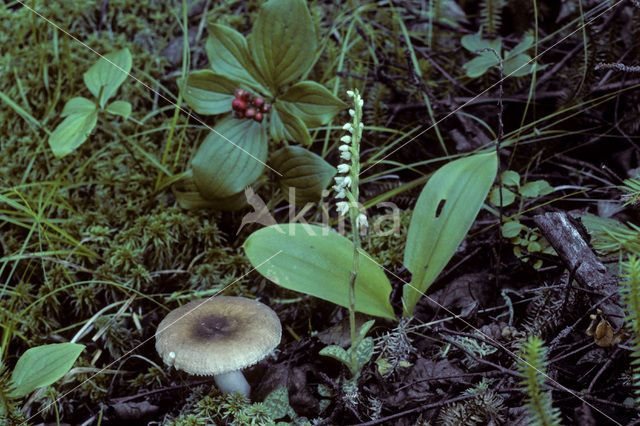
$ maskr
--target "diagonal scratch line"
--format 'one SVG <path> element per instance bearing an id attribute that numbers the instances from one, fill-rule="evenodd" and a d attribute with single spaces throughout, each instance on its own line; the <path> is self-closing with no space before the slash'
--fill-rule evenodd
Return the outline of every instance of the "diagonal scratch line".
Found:
<path id="1" fill-rule="evenodd" d="M 181 107 L 158 91 L 153 89 L 148 85 L 139 79 L 131 73 L 127 73 L 124 69 L 101 54 L 73 35 L 63 29 L 58 25 L 29 6 L 20 0 L 16 0 L 16 3 L 18 3 L 33 13 L 46 22 L 98 56 L 108 62 L 119 70 L 127 75 L 153 93 L 175 107 L 181 112 L 186 115 L 189 115 L 188 111 Z M 228 138 L 208 125 L 197 117 L 192 115 L 193 119 L 202 125 L 251 157 L 281 177 L 283 175 L 271 167 L 237 144 L 232 141 Z"/>
<path id="2" fill-rule="evenodd" d="M 363 255 L 404 284 L 407 285 L 420 294 L 445 311 L 450 315 L 463 323 L 477 332 L 486 339 L 492 342 L 506 352 L 515 359 L 524 363 L 531 367 L 550 381 L 557 385 L 558 387 L 574 396 L 616 424 L 622 426 L 622 424 L 616 421 L 605 413 L 584 399 L 574 391 L 561 384 L 542 371 L 541 371 L 518 355 L 470 323 L 465 319 L 456 314 L 435 300 L 424 292 L 418 289 L 391 271 L 380 264 L 367 253 L 363 251 L 358 252 Z"/>
<path id="3" fill-rule="evenodd" d="M 30 417 L 20 425 L 26 425 L 28 421 L 29 421 L 44 411 L 48 409 L 51 405 L 55 404 L 80 387 L 108 369 L 119 361 L 128 356 L 147 343 L 155 338 L 155 335 L 148 338 L 140 343 L 117 359 L 113 361 L 64 394 L 60 396 L 54 401 L 48 404 Z M 223 288 L 215 294 L 206 299 L 170 324 L 166 329 L 174 325 L 176 322 L 189 315 L 203 304 L 211 300 L 230 287 L 235 284 L 240 280 L 271 260 L 282 252 L 280 249 L 279 251 L 243 275 L 239 277 L 234 281 Z"/>
<path id="4" fill-rule="evenodd" d="M 625 0 L 619 0 L 588 21 L 581 25 L 576 29 L 524 64 L 478 94 L 450 112 L 446 115 L 406 142 L 369 166 L 360 172 L 359 176 L 364 173 L 413 141 L 440 123 L 456 113 L 498 85 L 524 67 L 534 62 L 543 55 L 582 29 L 590 24 L 604 14 L 608 12 Z"/>

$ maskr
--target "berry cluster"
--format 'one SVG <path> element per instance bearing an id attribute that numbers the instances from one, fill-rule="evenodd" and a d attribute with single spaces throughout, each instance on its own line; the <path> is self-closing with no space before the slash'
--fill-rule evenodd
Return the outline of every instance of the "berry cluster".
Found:
<path id="1" fill-rule="evenodd" d="M 259 97 L 255 97 L 248 91 L 241 89 L 237 89 L 235 92 L 235 98 L 232 102 L 232 108 L 234 112 L 234 117 L 239 119 L 244 118 L 252 119 L 260 123 L 264 119 L 264 114 L 268 113 L 270 109 L 270 105 L 266 104 L 263 98 Z"/>

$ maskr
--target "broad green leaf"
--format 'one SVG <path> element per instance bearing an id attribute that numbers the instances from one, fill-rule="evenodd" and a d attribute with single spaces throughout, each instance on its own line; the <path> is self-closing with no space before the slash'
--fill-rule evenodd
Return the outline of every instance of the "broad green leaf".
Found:
<path id="1" fill-rule="evenodd" d="M 285 146 L 274 153 L 270 162 L 271 167 L 282 175 L 276 177 L 286 199 L 291 203 L 296 205 L 303 206 L 309 202 L 315 202 L 321 199 L 322 192 L 331 182 L 336 173 L 336 169 L 328 163 L 321 157 L 306 149 L 298 146 Z M 295 198 L 293 200 L 289 199 L 289 189 L 294 188 L 293 194 Z"/>
<path id="2" fill-rule="evenodd" d="M 74 113 L 66 117 L 56 128 L 49 137 L 48 142 L 55 156 L 59 158 L 66 156 L 72 152 L 84 143 L 93 130 L 97 122 L 98 113 L 95 109 L 87 113 L 82 112 Z"/>
<path id="3" fill-rule="evenodd" d="M 260 229 L 249 236 L 243 246 L 250 261 L 261 274 L 281 287 L 311 295 L 344 307 L 349 307 L 349 281 L 353 260 L 353 243 L 345 237 L 328 228 L 312 225 L 292 224 L 274 225 Z M 391 286 L 381 267 L 376 264 L 367 253 L 361 250 L 359 257 L 359 270 L 355 285 L 355 309 L 360 312 L 376 316 L 396 319 L 389 301 Z"/>
<path id="4" fill-rule="evenodd" d="M 534 37 L 530 35 L 526 35 L 521 42 L 505 55 L 506 58 L 516 56 L 527 51 L 532 46 L 534 41 Z"/>
<path id="5" fill-rule="evenodd" d="M 65 117 L 77 113 L 82 113 L 87 114 L 95 110 L 96 110 L 96 103 L 90 100 L 83 97 L 74 97 L 66 103 L 60 116 Z"/>
<path id="6" fill-rule="evenodd" d="M 240 33 L 234 29 L 224 25 L 209 23 L 208 27 L 209 33 L 205 48 L 212 69 L 216 74 L 225 75 L 228 79 L 243 83 L 265 95 L 269 94 L 265 87 L 258 80 L 260 74 L 256 71 L 250 55 L 245 37 Z"/>
<path id="7" fill-rule="evenodd" d="M 305 124 L 310 127 L 315 127 L 329 122 L 338 112 L 347 107 L 347 105 L 328 91 L 324 86 L 312 81 L 302 81 L 291 86 L 279 99 L 288 111 L 302 119 Z"/>
<path id="8" fill-rule="evenodd" d="M 348 366 L 350 365 L 350 356 L 345 349 L 339 346 L 331 345 L 332 346 L 327 346 L 320 350 L 319 354 L 323 356 L 327 356 L 332 358 Z"/>
<path id="9" fill-rule="evenodd" d="M 258 178 L 263 171 L 267 156 L 268 142 L 265 127 L 252 120 L 227 118 L 215 125 L 213 131 L 206 137 L 193 158 L 192 165 L 194 181 L 199 191 L 205 199 L 212 200 L 229 197 L 240 192 Z"/>
<path id="10" fill-rule="evenodd" d="M 480 55 L 468 62 L 463 65 L 463 69 L 465 70 L 466 74 L 469 78 L 475 78 L 480 76 L 486 73 L 488 69 L 499 64 L 499 61 L 492 52 L 482 52 Z"/>
<path id="11" fill-rule="evenodd" d="M 264 399 L 263 403 L 266 407 L 268 414 L 274 419 L 279 419 L 287 415 L 291 409 L 289 404 L 288 391 L 286 386 L 282 386 L 273 391 Z"/>
<path id="12" fill-rule="evenodd" d="M 118 100 L 113 102 L 106 107 L 106 111 L 112 114 L 118 115 L 126 119 L 131 115 L 132 110 L 132 106 L 129 102 L 125 101 Z"/>
<path id="13" fill-rule="evenodd" d="M 549 193 L 553 192 L 553 187 L 551 187 L 547 181 L 543 180 L 537 180 L 528 183 L 522 186 L 519 190 L 520 194 L 524 197 L 533 198 L 549 194 Z"/>
<path id="14" fill-rule="evenodd" d="M 171 188 L 180 207 L 187 210 L 191 210 L 203 208 L 208 208 L 216 210 L 231 211 L 235 211 L 244 208 L 247 204 L 247 199 L 243 191 L 225 198 L 215 199 L 210 200 L 203 198 L 197 188 L 193 179 L 193 170 L 188 170 L 186 177 L 171 187 Z"/>
<path id="15" fill-rule="evenodd" d="M 505 238 L 513 238 L 519 235 L 524 227 L 519 221 L 507 221 L 502 226 L 502 236 Z"/>
<path id="16" fill-rule="evenodd" d="M 255 64 L 267 83 L 274 92 L 305 74 L 313 63 L 315 57 L 317 44 L 314 29 L 314 25 L 304 0 L 269 0 L 261 6 L 249 40 L 249 48 Z"/>
<path id="17" fill-rule="evenodd" d="M 517 195 L 510 190 L 506 188 L 502 188 L 502 191 L 499 191 L 497 187 L 491 191 L 489 199 L 490 203 L 496 206 L 500 206 L 500 192 L 502 193 L 502 206 L 505 207 L 511 205 L 515 200 L 516 196 Z"/>
<path id="18" fill-rule="evenodd" d="M 82 351 L 86 346 L 74 343 L 60 343 L 40 346 L 28 349 L 19 359 L 12 373 L 12 381 L 15 388 L 11 395 L 13 397 L 21 397 L 26 395 L 38 388 L 50 385 L 64 376 L 71 368 Z"/>
<path id="19" fill-rule="evenodd" d="M 419 197 L 410 222 L 404 256 L 404 264 L 412 274 L 411 284 L 403 287 L 404 316 L 411 316 L 415 307 L 423 292 L 427 290 L 448 263 L 471 226 L 491 187 L 497 172 L 497 159 L 495 151 L 454 160 L 437 170 L 426 184 Z"/>
<path id="20" fill-rule="evenodd" d="M 104 86 L 101 99 L 99 101 L 100 107 L 104 108 L 108 100 L 114 95 L 118 88 L 125 80 L 131 70 L 132 64 L 132 56 L 127 48 L 107 54 L 102 57 L 82 75 L 86 85 L 93 95 L 97 98 L 100 93 L 100 89 Z"/>
<path id="21" fill-rule="evenodd" d="M 514 186 L 516 187 L 520 185 L 520 176 L 517 172 L 510 170 L 506 170 L 508 171 L 503 172 L 501 176 L 502 182 L 503 185 L 508 186 Z"/>
<path id="22" fill-rule="evenodd" d="M 531 64 L 527 64 L 531 59 L 530 55 L 521 54 L 514 57 L 509 58 L 503 62 L 503 72 L 504 76 L 520 77 L 528 74 L 531 72 L 532 68 Z"/>
<path id="23" fill-rule="evenodd" d="M 365 337 L 356 348 L 356 357 L 358 364 L 358 371 L 361 371 L 365 364 L 369 362 L 374 353 L 374 345 L 372 337 Z M 352 352 L 353 348 L 350 348 L 348 352 Z"/>
<path id="24" fill-rule="evenodd" d="M 287 141 L 299 143 L 305 145 L 311 145 L 311 137 L 307 128 L 303 121 L 283 108 L 279 102 L 276 102 L 270 112 L 270 133 L 272 138 L 277 142 L 286 140 Z"/>
<path id="25" fill-rule="evenodd" d="M 500 38 L 497 38 L 493 40 L 486 40 L 482 38 L 480 33 L 466 35 L 461 38 L 461 42 L 462 46 L 468 50 L 473 53 L 479 54 L 479 50 L 480 51 L 484 49 L 490 48 L 495 50 L 500 57 L 501 54 L 502 42 Z M 495 55 L 491 52 L 484 52 L 489 53 L 496 59 Z"/>
<path id="26" fill-rule="evenodd" d="M 209 70 L 202 70 L 191 73 L 184 82 L 179 82 L 182 89 L 184 99 L 190 107 L 200 114 L 208 115 L 212 115 L 230 112 L 232 109 L 231 105 L 233 100 L 235 91 L 238 87 L 238 83 L 221 74 L 217 74 Z"/>

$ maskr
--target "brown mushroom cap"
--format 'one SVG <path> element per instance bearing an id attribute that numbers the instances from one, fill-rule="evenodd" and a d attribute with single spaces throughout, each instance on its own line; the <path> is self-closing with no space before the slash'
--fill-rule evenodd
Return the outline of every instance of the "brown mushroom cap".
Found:
<path id="1" fill-rule="evenodd" d="M 156 349 L 166 364 L 195 375 L 216 375 L 238 370 L 252 365 L 261 360 L 280 343 L 281 335 L 281 324 L 275 312 L 267 306 L 257 301 L 241 297 L 217 296 L 206 301 L 196 300 L 170 312 L 159 324 L 156 334 Z"/>

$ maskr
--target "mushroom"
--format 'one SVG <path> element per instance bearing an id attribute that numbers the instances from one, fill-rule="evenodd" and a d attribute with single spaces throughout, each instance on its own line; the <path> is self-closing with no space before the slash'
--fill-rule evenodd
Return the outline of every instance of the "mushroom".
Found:
<path id="1" fill-rule="evenodd" d="M 241 297 L 218 296 L 210 299 L 192 301 L 179 308 L 172 311 L 161 321 L 156 332 L 156 349 L 164 363 L 194 375 L 213 375 L 216 383 L 222 392 L 239 392 L 248 396 L 250 387 L 240 369 L 253 365 L 261 360 L 278 345 L 281 339 L 281 324 L 275 312 L 267 306 L 257 301 Z"/>

